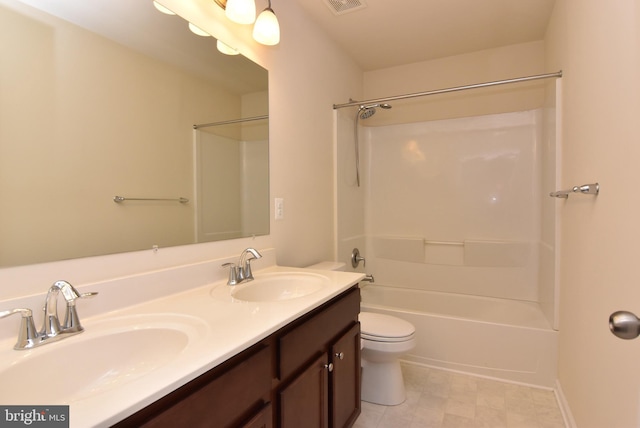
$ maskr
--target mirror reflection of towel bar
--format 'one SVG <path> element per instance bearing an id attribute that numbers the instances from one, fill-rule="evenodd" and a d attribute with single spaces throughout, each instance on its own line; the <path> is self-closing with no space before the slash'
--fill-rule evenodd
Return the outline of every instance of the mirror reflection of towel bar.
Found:
<path id="1" fill-rule="evenodd" d="M 459 246 L 464 246 L 464 242 L 460 241 L 447 241 L 427 240 L 425 238 L 424 243 L 426 245 L 438 245 Z"/>
<path id="2" fill-rule="evenodd" d="M 575 186 L 571 189 L 558 191 L 549 193 L 549 196 L 558 198 L 562 198 L 567 199 L 570 193 L 576 193 L 594 195 L 599 195 L 599 183 L 594 183 L 592 184 L 586 184 L 579 186 Z"/>
<path id="3" fill-rule="evenodd" d="M 121 202 L 133 200 L 138 201 L 173 201 L 178 202 L 184 204 L 189 202 L 189 199 L 181 197 L 179 198 L 170 199 L 154 198 L 129 198 L 121 196 L 114 196 L 113 201 L 117 203 L 121 203 Z"/>

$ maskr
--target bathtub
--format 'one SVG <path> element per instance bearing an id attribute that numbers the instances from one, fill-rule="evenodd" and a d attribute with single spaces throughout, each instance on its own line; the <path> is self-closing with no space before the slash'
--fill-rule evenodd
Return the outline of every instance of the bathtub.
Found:
<path id="1" fill-rule="evenodd" d="M 365 285 L 361 291 L 362 299 L 361 310 L 392 315 L 411 322 L 416 328 L 417 347 L 402 359 L 410 362 L 537 386 L 553 388 L 556 380 L 557 334 L 550 326 L 537 303 L 485 297 L 436 292 L 377 285 Z"/>

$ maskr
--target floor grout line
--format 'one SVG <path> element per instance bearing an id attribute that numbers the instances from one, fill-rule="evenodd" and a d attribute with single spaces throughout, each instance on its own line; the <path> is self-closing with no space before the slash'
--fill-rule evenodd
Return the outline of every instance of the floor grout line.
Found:
<path id="1" fill-rule="evenodd" d="M 361 415 L 355 422 L 354 428 L 565 428 L 564 421 L 553 390 L 509 383 L 503 381 L 407 363 L 403 363 L 402 367 L 407 396 L 406 401 L 398 406 L 384 406 L 363 402 Z"/>

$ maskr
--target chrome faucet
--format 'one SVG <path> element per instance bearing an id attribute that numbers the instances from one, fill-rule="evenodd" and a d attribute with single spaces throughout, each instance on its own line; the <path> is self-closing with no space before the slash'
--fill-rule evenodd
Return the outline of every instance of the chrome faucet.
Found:
<path id="1" fill-rule="evenodd" d="M 80 294 L 71 284 L 66 281 L 56 281 L 50 288 L 47 294 L 44 309 L 44 317 L 43 326 L 39 333 L 44 339 L 54 337 L 62 333 L 68 334 L 73 333 L 78 333 L 84 330 L 80 323 L 77 313 L 75 304 L 77 299 L 91 297 L 98 293 L 90 293 Z M 57 301 L 60 292 L 67 303 L 65 318 L 61 328 L 57 310 Z"/>
<path id="2" fill-rule="evenodd" d="M 252 248 L 246 248 L 241 254 L 237 265 L 233 263 L 224 263 L 221 267 L 229 267 L 229 276 L 227 285 L 235 285 L 245 281 L 250 281 L 254 279 L 251 269 L 251 260 L 258 259 L 263 256 L 256 250 Z"/>
<path id="3" fill-rule="evenodd" d="M 18 313 L 22 315 L 21 323 L 17 341 L 14 347 L 15 350 L 30 349 L 48 343 L 54 342 L 75 334 L 81 333 L 84 329 L 80 323 L 75 304 L 77 299 L 92 297 L 99 293 L 95 292 L 80 294 L 71 284 L 66 281 L 57 281 L 49 288 L 43 309 L 44 313 L 43 325 L 40 331 L 36 331 L 34 324 L 31 310 L 23 308 L 0 312 L 0 319 Z M 61 327 L 58 316 L 57 307 L 58 294 L 62 294 L 67 304 L 65 318 Z"/>

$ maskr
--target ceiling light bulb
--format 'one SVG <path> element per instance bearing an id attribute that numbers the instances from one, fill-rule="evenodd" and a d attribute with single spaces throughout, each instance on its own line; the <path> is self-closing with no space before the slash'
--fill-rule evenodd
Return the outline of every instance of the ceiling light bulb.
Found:
<path id="1" fill-rule="evenodd" d="M 188 25 L 190 30 L 195 34 L 200 36 L 207 37 L 211 35 L 190 22 L 189 23 Z"/>
<path id="2" fill-rule="evenodd" d="M 277 18 L 273 10 L 268 6 L 258 17 L 255 23 L 253 31 L 253 38 L 259 43 L 272 46 L 278 44 L 280 40 L 280 30 Z"/>
<path id="3" fill-rule="evenodd" d="M 153 4 L 156 9 L 161 12 L 165 14 L 171 15 L 175 15 L 175 13 L 169 9 L 162 5 L 156 1 L 153 1 Z"/>
<path id="4" fill-rule="evenodd" d="M 255 0 L 227 0 L 225 12 L 226 16 L 232 21 L 241 24 L 252 24 L 256 18 Z"/>
<path id="5" fill-rule="evenodd" d="M 219 40 L 217 40 L 217 50 L 222 53 L 226 55 L 238 55 L 239 51 L 222 42 Z"/>

